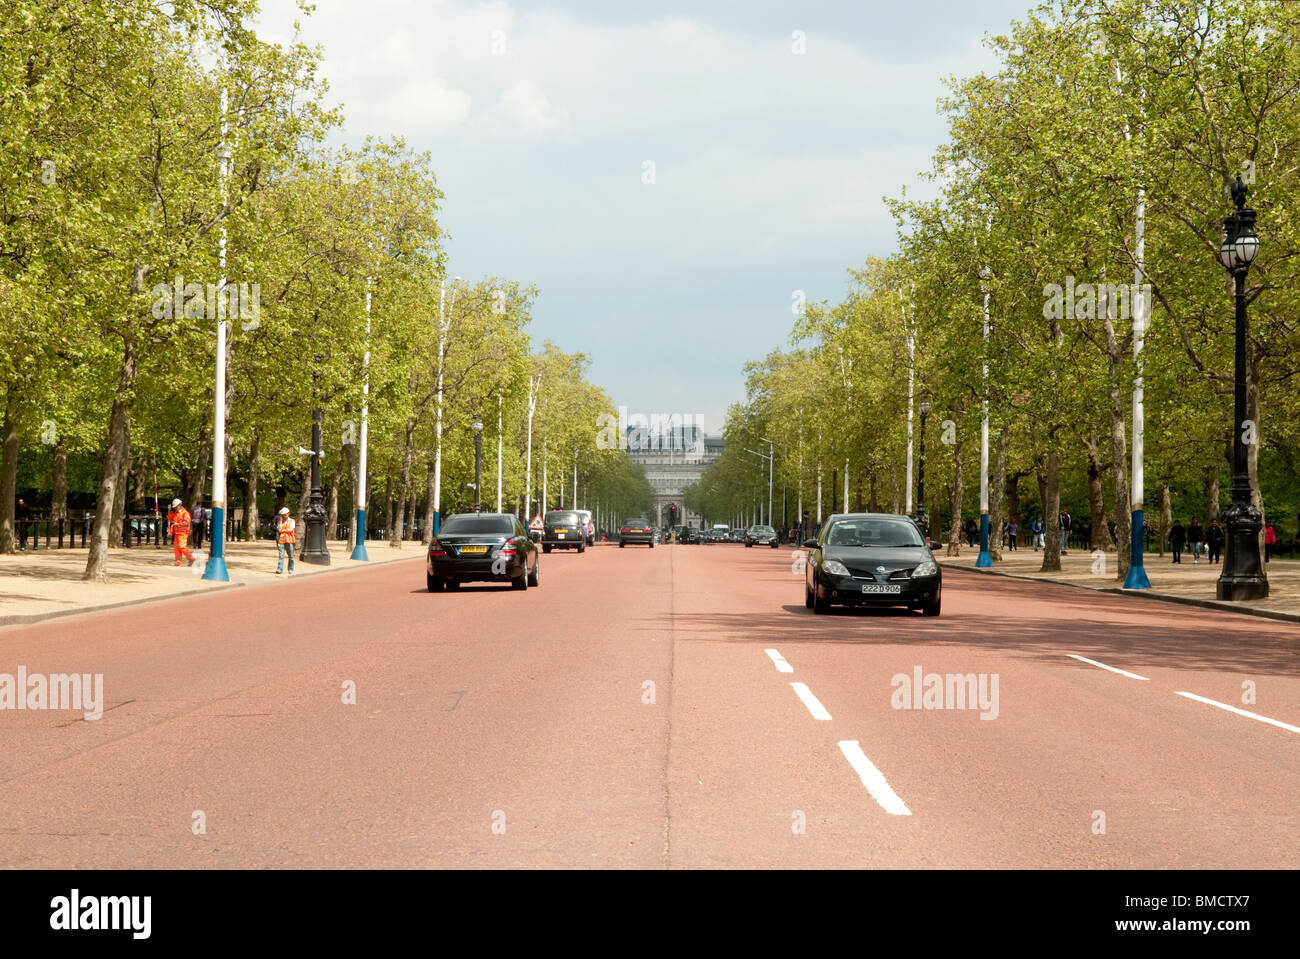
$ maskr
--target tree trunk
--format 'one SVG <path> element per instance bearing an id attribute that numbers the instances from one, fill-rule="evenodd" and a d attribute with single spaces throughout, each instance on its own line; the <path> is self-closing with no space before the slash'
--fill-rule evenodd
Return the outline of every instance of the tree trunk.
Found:
<path id="1" fill-rule="evenodd" d="M 130 422 L 128 417 L 126 432 L 126 450 L 115 492 L 110 530 L 109 547 L 122 547 L 123 523 L 126 506 L 126 494 L 129 481 L 131 463 Z"/>
<path id="2" fill-rule="evenodd" d="M 258 534 L 260 522 L 258 503 L 260 472 L 260 431 L 255 431 L 250 450 L 250 454 L 245 511 L 245 540 L 250 541 L 256 541 Z"/>
<path id="3" fill-rule="evenodd" d="M 407 500 L 410 493 L 410 479 L 413 451 L 414 418 L 408 417 L 405 424 L 404 437 L 404 453 L 403 458 L 400 490 L 396 505 L 397 512 L 396 523 L 390 528 L 389 543 L 390 548 L 400 548 L 401 540 L 405 538 L 405 531 L 403 523 Z"/>
<path id="4" fill-rule="evenodd" d="M 1060 497 L 1059 484 L 1060 478 L 1059 455 L 1053 446 L 1047 453 L 1046 474 L 1044 481 L 1045 490 L 1044 503 L 1046 530 L 1044 557 L 1039 571 L 1048 572 L 1059 572 L 1061 568 L 1060 548 L 1061 544 L 1060 515 Z"/>
<path id="5" fill-rule="evenodd" d="M 1220 480 L 1217 470 L 1207 470 L 1205 480 L 1205 514 L 1207 522 L 1217 520 L 1220 514 Z"/>
<path id="6" fill-rule="evenodd" d="M 1002 561 L 1002 531 L 1005 518 L 1004 502 L 1006 473 L 1005 469 L 1008 443 L 1008 428 L 1004 425 L 999 432 L 997 441 L 993 473 L 990 506 L 990 531 L 989 535 L 990 555 L 994 561 Z"/>
<path id="7" fill-rule="evenodd" d="M 960 555 L 960 546 L 963 534 L 962 523 L 962 511 L 964 495 L 962 469 L 962 461 L 963 443 L 959 438 L 953 445 L 954 480 L 950 489 L 951 493 L 950 500 L 951 520 L 947 553 L 950 557 Z"/>
<path id="8" fill-rule="evenodd" d="M 128 456 L 130 407 L 137 373 L 137 364 L 133 346 L 128 345 L 125 351 L 123 365 L 110 416 L 108 443 L 97 499 L 87 563 L 82 580 L 107 582 L 106 560 L 108 554 L 110 529 L 118 485 Z"/>
<path id="9" fill-rule="evenodd" d="M 342 451 L 331 474 L 326 491 L 327 533 L 327 539 L 335 538 L 338 525 L 339 503 L 339 492 L 344 465 Z"/>
<path id="10" fill-rule="evenodd" d="M 1023 527 L 1022 507 L 1018 484 L 1022 474 L 1008 470 L 1005 480 L 1005 484 L 1008 518 Z"/>
<path id="11" fill-rule="evenodd" d="M 199 431 L 199 445 L 196 466 L 192 471 L 187 471 L 185 484 L 180 495 L 186 508 L 192 510 L 194 504 L 201 501 L 207 484 L 207 478 L 212 447 L 212 436 L 210 424 L 205 420 Z"/>
<path id="12" fill-rule="evenodd" d="M 68 517 L 67 500 L 67 450 L 64 443 L 60 442 L 54 447 L 52 470 L 52 485 L 51 520 L 57 528 L 57 523 L 61 520 L 67 521 Z"/>
<path id="13" fill-rule="evenodd" d="M 15 521 L 17 467 L 20 443 L 14 408 L 16 404 L 14 390 L 11 385 L 7 393 L 2 427 L 3 445 L 3 460 L 0 464 L 0 554 L 13 554 L 16 550 Z"/>
<path id="14" fill-rule="evenodd" d="M 298 504 L 296 518 L 296 546 L 300 557 L 305 549 L 306 535 L 305 514 L 310 504 L 311 494 L 311 478 L 310 465 L 302 472 L 302 487 Z M 307 461 L 310 463 L 310 456 Z"/>
<path id="15" fill-rule="evenodd" d="M 1115 548 L 1106 523 L 1106 517 L 1103 476 L 1106 467 L 1101 461 L 1101 436 L 1087 436 L 1084 441 L 1087 458 L 1087 470 L 1091 535 L 1090 549 L 1109 551 Z"/>
<path id="16" fill-rule="evenodd" d="M 1161 503 L 1159 537 L 1159 555 L 1163 557 L 1167 535 L 1172 523 L 1172 512 L 1169 486 L 1166 482 L 1161 488 Z"/>
<path id="17" fill-rule="evenodd" d="M 387 476 L 385 480 L 386 524 L 385 529 L 388 533 L 390 541 L 390 546 L 393 545 L 391 536 L 394 523 L 394 501 L 392 487 L 392 476 Z"/>
<path id="18" fill-rule="evenodd" d="M 1258 537 L 1258 548 L 1260 557 L 1267 555 L 1264 540 L 1268 523 L 1261 491 L 1258 472 L 1258 454 L 1262 440 L 1261 405 L 1258 385 L 1259 379 L 1258 359 L 1252 350 L 1251 360 L 1247 365 L 1247 418 L 1255 424 L 1256 441 L 1246 445 L 1247 472 L 1250 486 L 1251 503 L 1260 510 L 1262 520 Z M 1261 570 L 1266 572 L 1266 566 L 1261 565 Z"/>

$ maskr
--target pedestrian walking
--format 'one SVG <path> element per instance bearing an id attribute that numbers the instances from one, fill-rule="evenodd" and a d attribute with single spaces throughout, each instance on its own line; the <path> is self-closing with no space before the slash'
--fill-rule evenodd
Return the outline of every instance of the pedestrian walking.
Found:
<path id="1" fill-rule="evenodd" d="M 277 547 L 277 575 L 283 573 L 285 556 L 288 555 L 288 572 L 291 576 L 294 571 L 296 535 L 296 524 L 287 507 L 283 507 L 280 511 L 276 525 Z"/>
<path id="2" fill-rule="evenodd" d="M 1206 532 L 1210 564 L 1219 563 L 1225 539 L 1223 531 L 1215 518 Z"/>
<path id="3" fill-rule="evenodd" d="M 1179 520 L 1175 520 L 1169 534 L 1169 539 L 1173 554 L 1172 562 L 1176 564 L 1181 564 L 1181 555 L 1186 539 L 1186 531 Z"/>
<path id="4" fill-rule="evenodd" d="M 974 547 L 977 545 L 978 535 L 978 527 L 973 518 L 968 518 L 965 526 L 965 530 L 969 546 Z"/>
<path id="5" fill-rule="evenodd" d="M 188 541 L 192 526 L 191 514 L 186 509 L 178 497 L 172 501 L 168 515 L 169 531 L 173 538 L 174 552 L 174 565 L 181 566 L 186 562 L 194 562 L 193 554 L 188 545 Z"/>
<path id="6" fill-rule="evenodd" d="M 191 514 L 192 524 L 192 544 L 195 549 L 200 548 L 204 539 L 205 526 L 207 519 L 207 512 L 201 502 L 197 502 Z"/>
<path id="7" fill-rule="evenodd" d="M 1202 545 L 1205 539 L 1204 531 L 1194 516 L 1188 529 L 1188 542 L 1190 546 L 1193 557 L 1194 564 L 1198 564 L 1202 549 Z"/>
<path id="8" fill-rule="evenodd" d="M 1038 516 L 1031 522 L 1031 531 L 1034 537 L 1034 551 L 1045 550 L 1045 522 L 1042 516 Z"/>
<path id="9" fill-rule="evenodd" d="M 15 510 L 15 521 L 18 528 L 20 547 L 21 550 L 27 550 L 28 530 L 28 524 L 30 520 L 30 511 L 23 498 L 18 497 Z"/>
<path id="10" fill-rule="evenodd" d="M 1062 510 L 1059 516 L 1061 548 L 1060 551 L 1063 556 L 1067 553 L 1069 536 L 1072 525 L 1072 520 L 1071 516 L 1067 510 Z"/>
<path id="11" fill-rule="evenodd" d="M 1007 544 L 1009 550 L 1016 550 L 1019 530 L 1019 524 L 1013 519 L 1007 523 Z"/>
<path id="12" fill-rule="evenodd" d="M 1270 521 L 1266 526 L 1265 531 L 1265 564 L 1271 560 L 1271 554 L 1277 542 L 1277 535 L 1273 526 Z"/>

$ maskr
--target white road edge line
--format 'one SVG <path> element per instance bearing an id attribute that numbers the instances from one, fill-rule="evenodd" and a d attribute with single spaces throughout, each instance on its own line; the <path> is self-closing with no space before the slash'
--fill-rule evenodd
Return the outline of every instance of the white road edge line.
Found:
<path id="1" fill-rule="evenodd" d="M 791 681 L 790 685 L 809 710 L 814 719 L 828 721 L 832 719 L 830 714 L 804 683 Z"/>
<path id="2" fill-rule="evenodd" d="M 890 786 L 881 773 L 864 754 L 858 741 L 840 741 L 838 745 L 870 794 L 885 811 L 892 815 L 912 816 L 911 811 Z"/>
<path id="3" fill-rule="evenodd" d="M 777 650 L 768 648 L 764 652 L 771 658 L 779 672 L 788 673 L 793 672 L 793 669 Z"/>
<path id="4" fill-rule="evenodd" d="M 1300 733 L 1300 727 L 1276 720 L 1245 710 L 1185 691 L 1176 691 L 1178 695 L 1203 703 L 1208 704 L 1250 718 L 1282 728 L 1295 733 Z"/>
<path id="5" fill-rule="evenodd" d="M 1136 680 L 1149 681 L 1147 677 L 1141 676 L 1131 672 L 1107 665 L 1103 663 L 1080 656 L 1076 654 L 1066 654 L 1071 658 Z"/>

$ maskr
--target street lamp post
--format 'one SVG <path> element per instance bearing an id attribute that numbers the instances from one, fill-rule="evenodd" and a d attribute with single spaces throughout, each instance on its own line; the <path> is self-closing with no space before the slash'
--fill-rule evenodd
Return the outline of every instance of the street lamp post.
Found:
<path id="1" fill-rule="evenodd" d="M 989 437 L 988 358 L 987 360 L 990 318 L 989 307 L 990 296 L 988 282 L 992 275 L 991 271 L 986 265 L 980 272 L 984 296 L 982 378 L 983 389 L 982 407 L 980 466 L 980 551 L 975 564 L 977 568 L 988 568 L 993 566 L 989 545 L 989 485 L 988 481 Z"/>
<path id="2" fill-rule="evenodd" d="M 481 469 L 482 465 L 482 438 L 483 422 L 480 414 L 475 414 L 472 424 L 474 432 L 475 458 L 475 472 L 474 489 L 473 512 L 480 512 Z"/>
<path id="3" fill-rule="evenodd" d="M 503 461 L 502 457 L 503 449 L 502 416 L 502 393 L 498 389 L 498 439 L 497 462 L 497 490 L 496 513 L 503 513 L 503 484 L 502 467 Z"/>
<path id="4" fill-rule="evenodd" d="M 223 307 L 227 297 L 217 296 L 217 307 L 212 470 L 212 489 L 209 555 L 201 578 L 211 581 L 229 581 L 229 576 L 224 557 L 226 481 L 226 375 L 227 325 Z M 220 95 L 220 119 L 221 141 L 217 150 L 220 193 L 223 210 L 228 202 L 228 181 L 233 153 L 226 139 L 228 132 L 228 89 L 223 84 Z M 224 293 L 226 282 L 227 227 L 224 216 L 221 221 L 218 249 L 219 268 L 222 275 L 219 288 Z"/>
<path id="5" fill-rule="evenodd" d="M 313 412 L 312 441 L 310 479 L 310 501 L 304 517 L 306 524 L 305 546 L 300 558 L 303 562 L 318 565 L 330 566 L 330 557 L 326 543 L 326 528 L 327 517 L 323 504 L 323 497 L 320 481 L 320 470 L 323 442 L 323 409 L 317 404 Z M 313 393 L 315 398 L 318 369 L 313 369 Z M 317 368 L 322 358 L 318 355 L 315 359 Z"/>
<path id="6" fill-rule="evenodd" d="M 371 290 L 367 288 L 365 300 L 366 322 L 366 346 L 363 359 L 363 379 L 359 457 L 357 475 L 357 487 L 354 497 L 356 505 L 356 514 L 354 536 L 354 547 L 350 559 L 358 561 L 368 561 L 368 555 L 365 543 L 367 500 L 368 411 L 371 319 Z"/>
<path id="7" fill-rule="evenodd" d="M 1247 323 L 1245 279 L 1260 244 L 1254 229 L 1256 213 L 1245 205 L 1247 186 L 1238 178 L 1230 187 L 1238 211 L 1224 220 L 1224 234 L 1219 254 L 1220 260 L 1233 276 L 1235 283 L 1235 374 L 1232 503 L 1223 513 L 1227 529 L 1225 557 L 1216 592 L 1219 599 L 1234 601 L 1264 598 L 1268 595 L 1269 585 L 1260 560 L 1258 536 L 1262 525 L 1262 512 L 1252 501 L 1247 459 L 1247 443 L 1253 441 L 1256 426 L 1248 420 L 1247 385 Z"/>
<path id="8" fill-rule="evenodd" d="M 924 484 L 925 449 L 925 429 L 926 419 L 931 408 L 931 403 L 928 393 L 923 393 L 918 404 L 918 408 L 920 415 L 920 427 L 917 488 L 916 521 L 924 537 L 929 541 L 929 520 L 925 505 Z"/>
<path id="9" fill-rule="evenodd" d="M 441 512 L 440 508 L 444 395 L 444 379 L 447 336 L 454 316 L 457 287 L 461 277 L 457 276 L 453 280 L 450 318 L 445 311 L 445 283 L 440 283 L 439 330 L 439 340 L 437 366 L 438 372 L 436 407 L 434 492 L 433 515 L 431 519 L 431 531 L 435 536 L 440 525 Z"/>

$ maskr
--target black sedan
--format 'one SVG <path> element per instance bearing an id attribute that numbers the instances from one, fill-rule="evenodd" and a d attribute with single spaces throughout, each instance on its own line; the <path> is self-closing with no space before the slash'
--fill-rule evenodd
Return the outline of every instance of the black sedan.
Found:
<path id="1" fill-rule="evenodd" d="M 744 534 L 744 542 L 746 547 L 751 547 L 755 545 L 766 545 L 776 549 L 779 545 L 779 537 L 774 528 L 768 525 L 755 525 L 748 528 Z"/>
<path id="2" fill-rule="evenodd" d="M 889 514 L 834 514 L 825 521 L 819 539 L 805 541 L 803 545 L 809 550 L 805 573 L 805 605 L 816 613 L 827 613 L 833 604 L 860 606 L 904 606 L 921 610 L 926 616 L 939 616 L 941 607 L 941 571 L 926 541 L 913 521 L 907 517 Z"/>
<path id="3" fill-rule="evenodd" d="M 443 521 L 429 547 L 427 557 L 427 589 L 432 592 L 457 589 L 462 582 L 509 582 L 513 588 L 522 590 L 539 585 L 539 561 L 536 540 L 539 534 L 531 533 L 518 518 L 510 514 L 471 513 L 451 515 Z"/>
<path id="4" fill-rule="evenodd" d="M 546 512 L 543 522 L 543 531 L 541 541 L 544 554 L 554 549 L 575 549 L 580 553 L 584 552 L 587 544 L 586 525 L 581 513 L 576 510 L 555 510 Z"/>
<path id="5" fill-rule="evenodd" d="M 643 517 L 637 517 L 626 520 L 619 529 L 619 544 L 620 548 L 632 543 L 642 543 L 653 549 L 654 545 L 654 530 L 649 521 Z"/>

